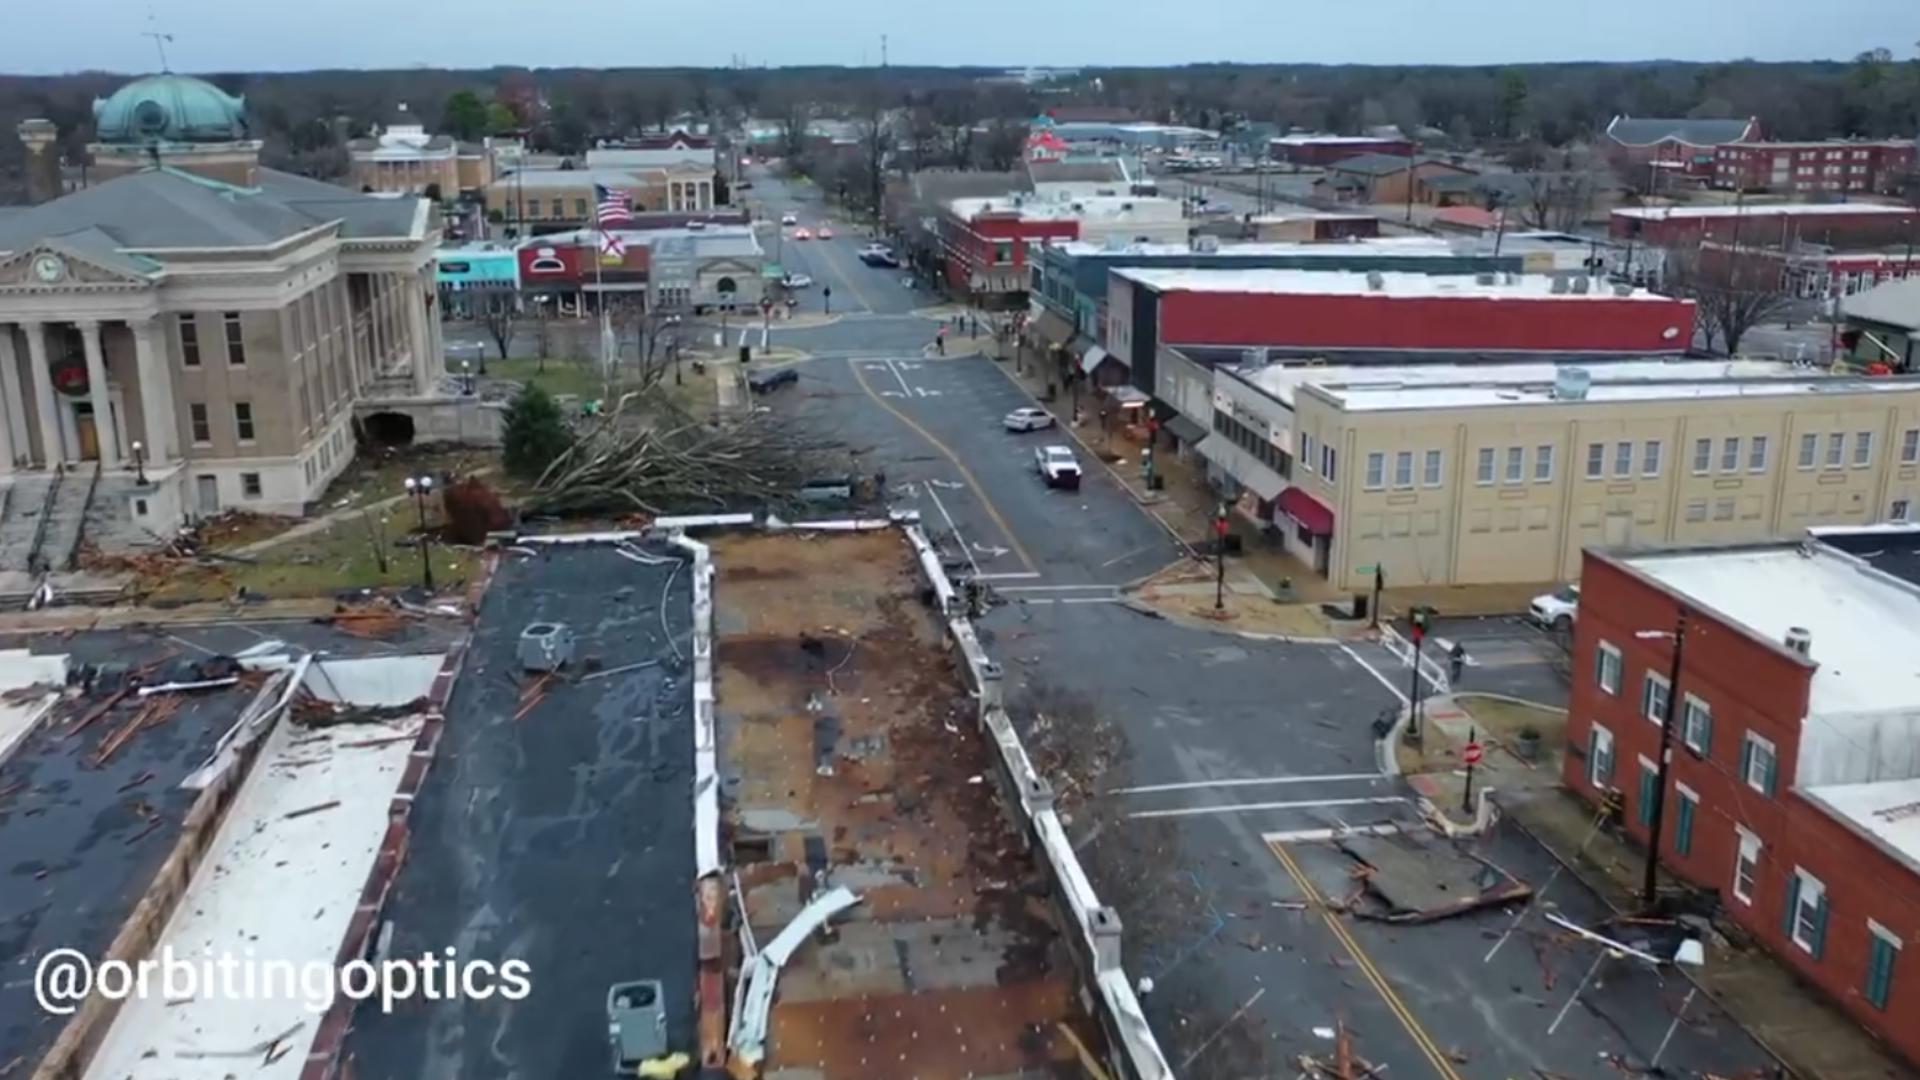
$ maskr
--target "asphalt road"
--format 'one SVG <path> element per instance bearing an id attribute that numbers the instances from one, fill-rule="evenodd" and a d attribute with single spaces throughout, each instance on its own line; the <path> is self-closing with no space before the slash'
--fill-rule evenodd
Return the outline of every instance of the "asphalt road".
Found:
<path id="1" fill-rule="evenodd" d="M 1088 709 L 1067 738 L 1067 782 L 1093 786 L 1104 794 L 1076 808 L 1069 826 L 1097 887 L 1123 918 L 1129 974 L 1154 981 L 1144 1005 L 1182 1077 L 1286 1075 L 1298 1053 L 1330 1054 L 1324 1033 L 1340 1022 L 1356 1033 L 1358 1051 L 1396 1077 L 1534 1076 L 1536 1067 L 1570 1077 L 1617 1077 L 1611 1058 L 1732 1074 L 1765 1056 L 1681 981 L 1555 941 L 1538 908 L 1490 909 L 1419 927 L 1370 923 L 1299 906 L 1308 895 L 1341 899 L 1353 889 L 1353 860 L 1321 838 L 1334 825 L 1412 825 L 1418 812 L 1403 781 L 1378 773 L 1372 721 L 1403 706 L 1405 668 L 1370 644 L 1285 643 L 1178 625 L 1126 606 L 1118 586 L 1181 557 L 1167 534 L 1083 448 L 1077 448 L 1089 478 L 1079 494 L 1044 489 L 1029 462 L 1033 445 L 1069 439 L 1058 433 L 1006 434 L 997 419 L 1028 398 L 990 359 L 925 359 L 917 349 L 884 359 L 887 320 L 846 321 L 812 332 L 855 357 L 803 362 L 798 385 L 769 399 L 773 406 L 822 420 L 851 445 L 856 470 L 884 470 L 897 507 L 918 509 L 957 573 L 979 573 L 1004 599 L 979 622 L 985 644 L 1008 669 L 1017 722 L 1032 725 L 1035 699 L 1065 695 Z M 1526 836 L 1503 826 L 1468 848 L 1542 890 L 1555 911 L 1575 920 L 1599 919 L 1603 906 Z M 1464 680 L 1469 688 L 1546 673 L 1536 632 L 1498 620 L 1445 625 L 1483 660 Z M 1078 761 L 1073 755 L 1111 738 L 1117 757 Z"/>
<path id="2" fill-rule="evenodd" d="M 759 238 L 768 258 L 781 264 L 789 273 L 804 273 L 814 278 L 814 285 L 804 291 L 800 309 L 811 312 L 829 311 L 852 314 L 902 314 L 933 302 L 925 292 L 906 288 L 902 271 L 867 266 L 858 259 L 858 250 L 870 241 L 869 229 L 831 217 L 822 192 L 810 182 L 780 180 L 757 165 L 749 175 L 754 186 L 739 195 L 755 213 Z M 823 222 L 831 225 L 835 235 L 830 239 L 794 240 L 793 235 L 800 227 L 816 233 Z M 797 226 L 778 225 L 785 213 L 796 214 Z"/>

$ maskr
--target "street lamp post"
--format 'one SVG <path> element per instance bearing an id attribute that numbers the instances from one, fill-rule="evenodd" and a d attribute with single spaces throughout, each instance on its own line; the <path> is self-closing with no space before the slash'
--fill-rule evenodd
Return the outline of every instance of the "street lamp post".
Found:
<path id="1" fill-rule="evenodd" d="M 1229 524 L 1227 504 L 1223 501 L 1217 505 L 1215 520 L 1216 546 L 1216 596 L 1215 611 L 1224 610 L 1224 557 Z"/>
<path id="2" fill-rule="evenodd" d="M 404 482 L 405 490 L 414 498 L 418 514 L 423 581 L 423 588 L 430 593 L 434 590 L 431 565 L 429 535 L 427 531 L 425 505 L 434 485 L 431 475 L 422 475 L 418 477 L 407 477 Z"/>
<path id="3" fill-rule="evenodd" d="M 1427 632 L 1432 609 L 1422 605 L 1411 607 L 1409 615 L 1409 634 L 1412 642 L 1411 677 L 1409 700 L 1409 721 L 1407 729 L 1407 738 L 1417 745 L 1423 737 L 1420 712 L 1421 698 L 1421 680 L 1420 663 L 1424 639 Z"/>
<path id="4" fill-rule="evenodd" d="M 1680 680 L 1688 613 L 1684 606 L 1677 610 L 1675 626 L 1671 631 L 1655 630 L 1635 631 L 1635 637 L 1642 640 L 1670 638 L 1673 644 L 1668 674 L 1667 700 L 1662 715 L 1655 788 L 1649 822 L 1650 833 L 1647 848 L 1642 887 L 1642 902 L 1651 909 L 1656 900 L 1658 856 L 1669 775 L 1671 746 L 1680 695 Z"/>
<path id="5" fill-rule="evenodd" d="M 136 483 L 144 487 L 148 483 L 144 469 L 144 444 L 139 440 L 134 440 L 129 444 L 136 468 Z"/>

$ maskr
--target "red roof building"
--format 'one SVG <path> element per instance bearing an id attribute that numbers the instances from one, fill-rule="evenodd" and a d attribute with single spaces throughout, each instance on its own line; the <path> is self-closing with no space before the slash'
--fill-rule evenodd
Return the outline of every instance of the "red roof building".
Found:
<path id="1" fill-rule="evenodd" d="M 1022 197 L 956 199 L 946 205 L 937 223 L 948 287 L 976 296 L 985 303 L 1023 303 L 1030 282 L 1029 246 L 1078 239 L 1081 225 L 1077 217 L 1061 215 L 1059 206 L 1039 203 Z"/>

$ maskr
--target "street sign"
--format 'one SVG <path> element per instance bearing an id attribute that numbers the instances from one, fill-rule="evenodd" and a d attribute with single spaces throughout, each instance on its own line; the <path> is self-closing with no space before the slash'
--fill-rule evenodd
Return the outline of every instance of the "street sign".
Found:
<path id="1" fill-rule="evenodd" d="M 1466 764 L 1472 765 L 1481 761 L 1483 753 L 1481 745 L 1476 742 L 1470 742 L 1463 748 L 1462 759 Z"/>
<path id="2" fill-rule="evenodd" d="M 1377 572 L 1377 564 L 1367 564 L 1355 568 L 1353 573 L 1361 575 L 1371 575 Z"/>

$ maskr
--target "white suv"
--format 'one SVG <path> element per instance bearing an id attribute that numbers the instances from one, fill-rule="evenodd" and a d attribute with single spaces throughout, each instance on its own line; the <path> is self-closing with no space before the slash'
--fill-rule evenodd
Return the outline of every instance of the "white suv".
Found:
<path id="1" fill-rule="evenodd" d="M 1063 445 L 1050 445 L 1035 449 L 1035 454 L 1037 470 L 1048 487 L 1076 490 L 1080 487 L 1081 469 L 1071 449 Z"/>
<path id="2" fill-rule="evenodd" d="M 1576 582 L 1537 597 L 1531 601 L 1528 614 L 1530 620 L 1545 628 L 1558 631 L 1570 630 L 1575 622 L 1580 591 L 1580 587 Z"/>

